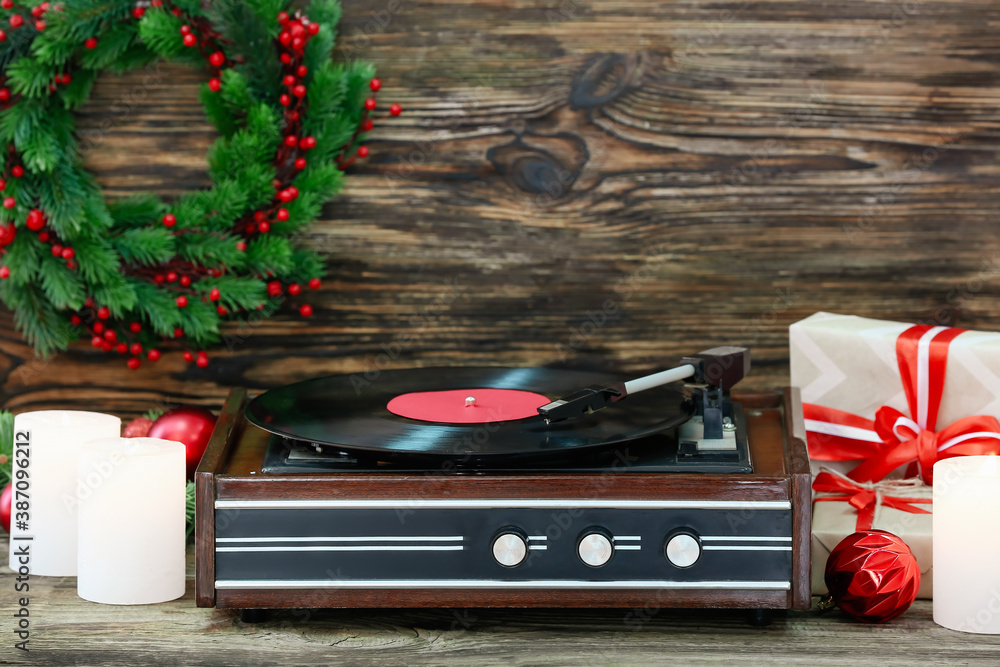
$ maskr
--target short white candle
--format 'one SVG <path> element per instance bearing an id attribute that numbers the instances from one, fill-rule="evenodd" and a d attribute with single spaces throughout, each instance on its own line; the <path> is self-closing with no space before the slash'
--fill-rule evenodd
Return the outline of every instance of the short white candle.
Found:
<path id="1" fill-rule="evenodd" d="M 971 633 L 1000 634 L 1000 511 L 1000 456 L 968 456 L 941 460 L 934 465 L 933 509 L 933 618 L 936 623 L 950 629 Z"/>
<path id="2" fill-rule="evenodd" d="M 89 441 L 80 454 L 79 481 L 89 492 L 81 499 L 79 512 L 78 593 L 83 599 L 106 604 L 150 604 L 179 598 L 185 593 L 185 525 L 186 469 L 185 446 L 179 442 L 150 438 L 114 438 Z"/>
<path id="3" fill-rule="evenodd" d="M 111 415 L 82 411 L 53 410 L 30 412 L 16 415 L 14 421 L 13 481 L 15 490 L 12 505 L 9 566 L 17 573 L 25 566 L 31 575 L 72 576 L 77 574 L 77 470 L 79 449 L 83 442 L 97 437 L 117 437 L 121 431 L 120 418 Z"/>

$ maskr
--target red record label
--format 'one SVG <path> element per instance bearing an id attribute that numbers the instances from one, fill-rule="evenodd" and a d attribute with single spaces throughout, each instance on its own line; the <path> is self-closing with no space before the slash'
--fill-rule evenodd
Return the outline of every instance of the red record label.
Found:
<path id="1" fill-rule="evenodd" d="M 458 424 L 493 423 L 524 419 L 538 415 L 536 409 L 551 402 L 549 398 L 533 392 L 511 389 L 470 388 L 465 389 L 406 393 L 393 398 L 386 406 L 389 411 L 398 416 L 419 421 Z"/>

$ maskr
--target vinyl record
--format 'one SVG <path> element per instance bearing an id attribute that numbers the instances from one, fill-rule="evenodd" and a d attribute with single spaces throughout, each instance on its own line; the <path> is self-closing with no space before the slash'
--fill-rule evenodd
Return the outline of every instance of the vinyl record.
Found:
<path id="1" fill-rule="evenodd" d="M 417 392 L 455 392 L 474 397 L 477 389 L 504 389 L 532 392 L 554 400 L 591 385 L 606 385 L 619 382 L 624 378 L 606 374 L 537 368 L 483 368 L 433 368 L 384 371 L 366 377 L 364 373 L 318 378 L 270 390 L 253 399 L 245 410 L 248 421 L 279 436 L 334 446 L 343 451 L 373 456 L 388 461 L 403 459 L 450 460 L 471 465 L 485 465 L 551 459 L 609 448 L 670 428 L 688 420 L 694 409 L 678 387 L 665 387 L 636 394 L 589 416 L 550 424 L 535 413 L 520 419 L 474 423 L 438 423 L 398 416 L 386 408 L 393 399 Z"/>

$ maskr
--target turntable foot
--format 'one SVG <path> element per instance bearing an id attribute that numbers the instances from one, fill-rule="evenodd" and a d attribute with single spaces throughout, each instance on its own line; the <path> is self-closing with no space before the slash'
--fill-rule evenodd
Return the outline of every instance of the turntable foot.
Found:
<path id="1" fill-rule="evenodd" d="M 239 609 L 241 621 L 245 623 L 258 623 L 265 622 L 269 615 L 269 609 L 264 609 L 248 608 L 248 609 Z"/>
<path id="2" fill-rule="evenodd" d="M 769 626 L 773 619 L 773 610 L 769 609 L 753 609 L 748 611 L 747 616 L 747 623 L 756 627 L 762 627 Z"/>

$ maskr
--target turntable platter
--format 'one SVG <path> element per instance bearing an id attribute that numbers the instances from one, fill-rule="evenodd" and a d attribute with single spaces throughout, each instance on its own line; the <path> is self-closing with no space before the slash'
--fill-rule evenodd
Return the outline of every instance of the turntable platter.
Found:
<path id="1" fill-rule="evenodd" d="M 538 368 L 461 367 L 383 371 L 370 380 L 363 373 L 318 378 L 270 390 L 253 399 L 245 410 L 249 422 L 283 437 L 333 446 L 345 452 L 372 455 L 384 460 L 412 459 L 459 460 L 465 463 L 496 464 L 563 457 L 577 453 L 593 453 L 685 423 L 695 408 L 678 388 L 668 387 L 632 396 L 599 413 L 570 421 L 549 423 L 532 411 L 546 399 L 553 400 L 590 385 L 619 383 L 620 377 L 608 374 Z M 450 400 L 477 399 L 477 389 L 484 400 L 507 402 L 495 414 L 504 416 L 494 421 L 430 421 L 435 414 L 454 414 L 462 409 L 420 412 L 421 420 L 399 415 L 414 413 L 398 410 L 399 398 L 414 394 L 438 393 Z"/>

